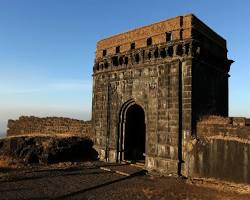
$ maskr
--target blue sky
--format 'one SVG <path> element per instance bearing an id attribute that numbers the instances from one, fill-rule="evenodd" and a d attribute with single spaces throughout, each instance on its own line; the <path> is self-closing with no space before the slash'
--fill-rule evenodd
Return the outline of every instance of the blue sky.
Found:
<path id="1" fill-rule="evenodd" d="M 84 119 L 90 119 L 91 113 L 92 68 L 93 64 L 96 42 L 104 37 L 172 17 L 189 13 L 193 13 L 199 18 L 227 40 L 228 50 L 228 57 L 236 61 L 232 66 L 231 71 L 229 96 L 230 116 L 245 116 L 250 117 L 250 65 L 250 13 L 250 0 L 229 1 L 223 0 L 179 0 L 175 1 L 161 0 L 150 1 L 146 0 L 126 0 L 122 1 L 114 0 L 7 0 L 0 0 L 0 133 L 6 130 L 7 119 L 11 118 L 15 119 L 21 115 L 52 116 L 63 116 Z"/>

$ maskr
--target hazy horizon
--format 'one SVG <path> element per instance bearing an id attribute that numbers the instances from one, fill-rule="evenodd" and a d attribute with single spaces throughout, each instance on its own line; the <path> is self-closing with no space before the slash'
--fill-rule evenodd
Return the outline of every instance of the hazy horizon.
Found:
<path id="1" fill-rule="evenodd" d="M 236 61 L 231 66 L 229 82 L 229 115 L 250 117 L 250 94 L 249 89 L 250 81 L 249 77 L 250 71 L 249 65 L 250 61 L 250 41 L 249 37 L 250 33 L 249 19 L 250 1 L 244 0 L 240 2 L 235 1 L 229 2 L 225 0 L 217 1 L 213 0 L 209 1 L 171 1 L 159 0 L 154 2 L 143 0 L 121 2 L 113 0 L 102 1 L 92 0 L 77 0 L 73 1 L 63 0 L 39 0 L 35 1 L 31 0 L 0 0 L 0 23 L 1 29 L 0 38 L 0 133 L 5 132 L 8 119 L 17 119 L 20 115 L 49 116 L 63 116 L 85 120 L 90 119 L 92 92 L 92 71 L 94 62 L 96 43 L 103 38 L 139 27 L 170 18 L 191 13 L 195 15 L 216 32 L 227 40 L 228 58 Z"/>

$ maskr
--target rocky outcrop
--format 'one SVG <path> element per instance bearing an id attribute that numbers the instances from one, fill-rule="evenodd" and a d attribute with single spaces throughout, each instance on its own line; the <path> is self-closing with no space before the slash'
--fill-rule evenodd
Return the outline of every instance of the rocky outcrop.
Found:
<path id="1" fill-rule="evenodd" d="M 8 137 L 0 140 L 0 156 L 10 157 L 15 162 L 27 164 L 44 163 L 54 163 L 68 161 L 96 160 L 98 156 L 97 152 L 93 148 L 93 144 L 92 140 L 86 137 L 61 137 L 39 136 L 34 137 L 30 136 L 23 136 L 19 137 Z"/>
<path id="2" fill-rule="evenodd" d="M 10 120 L 8 121 L 8 125 L 7 136 L 28 135 L 66 135 L 78 135 L 91 137 L 93 134 L 91 121 L 86 121 L 74 119 L 59 117 L 52 117 L 40 118 L 32 116 L 28 117 L 29 116 L 22 116 L 17 120 Z"/>

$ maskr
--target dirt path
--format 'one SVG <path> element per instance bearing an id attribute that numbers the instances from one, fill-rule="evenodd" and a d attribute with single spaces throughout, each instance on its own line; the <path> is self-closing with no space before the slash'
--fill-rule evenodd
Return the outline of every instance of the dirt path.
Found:
<path id="1" fill-rule="evenodd" d="M 41 167 L 27 167 L 20 169 L 0 169 L 0 199 L 6 199 L 10 200 L 19 199 L 28 199 L 32 200 L 49 199 L 99 199 L 121 200 L 145 199 L 194 200 L 217 200 L 231 200 L 235 199 L 250 200 L 250 194 L 239 194 L 232 190 L 218 190 L 218 188 L 208 187 L 204 183 L 194 184 L 190 181 L 188 181 L 178 178 L 168 178 L 145 175 L 132 167 L 125 166 L 128 173 L 132 172 L 135 176 L 126 176 L 126 174 L 121 174 L 117 173 L 113 170 L 109 171 L 103 170 L 109 167 L 107 163 L 97 162 L 86 162 L 76 164 L 66 163 Z"/>

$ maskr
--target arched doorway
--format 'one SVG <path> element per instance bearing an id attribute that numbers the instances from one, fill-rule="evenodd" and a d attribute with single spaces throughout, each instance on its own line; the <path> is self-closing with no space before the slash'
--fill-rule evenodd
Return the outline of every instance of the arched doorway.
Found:
<path id="1" fill-rule="evenodd" d="M 145 151 L 145 116 L 144 111 L 141 106 L 137 105 L 138 104 L 133 104 L 127 108 L 124 119 L 125 119 L 124 128 L 124 160 L 143 162 L 145 159 L 144 155 Z"/>

